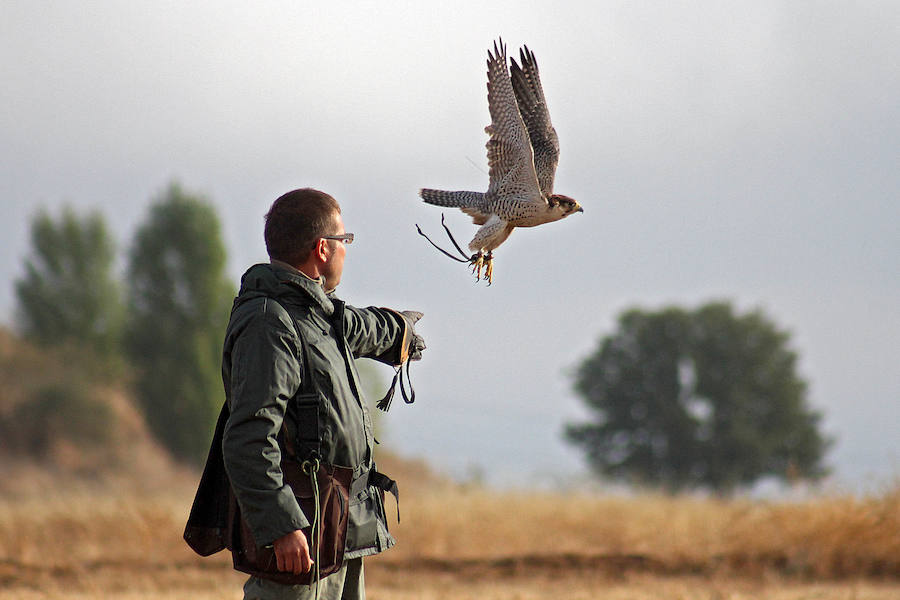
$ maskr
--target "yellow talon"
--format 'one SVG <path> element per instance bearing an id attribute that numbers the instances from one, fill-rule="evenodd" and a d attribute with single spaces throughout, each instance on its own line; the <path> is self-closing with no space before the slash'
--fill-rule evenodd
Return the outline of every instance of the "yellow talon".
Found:
<path id="1" fill-rule="evenodd" d="M 469 263 L 472 268 L 472 273 L 476 275 L 476 281 L 487 279 L 489 286 L 492 282 L 493 265 L 492 261 L 493 259 L 491 251 L 486 254 L 479 253 L 472 256 Z M 484 270 L 484 277 L 482 277 L 482 270 Z"/>
<path id="2" fill-rule="evenodd" d="M 483 254 L 479 253 L 472 258 L 470 263 L 472 266 L 472 273 L 476 274 L 476 281 L 479 281 L 481 278 L 481 274 L 484 263 Z"/>

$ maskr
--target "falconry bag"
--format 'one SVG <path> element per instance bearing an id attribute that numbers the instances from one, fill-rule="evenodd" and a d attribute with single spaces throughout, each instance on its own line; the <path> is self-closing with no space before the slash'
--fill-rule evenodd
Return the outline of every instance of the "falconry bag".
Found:
<path id="1" fill-rule="evenodd" d="M 292 490 L 302 511 L 311 518 L 311 526 L 303 530 L 310 544 L 310 553 L 316 563 L 309 572 L 297 575 L 279 570 L 272 545 L 262 547 L 257 544 L 247 523 L 243 518 L 226 474 L 222 452 L 222 436 L 229 413 L 226 403 L 220 414 L 213 442 L 184 532 L 184 539 L 191 548 L 201 556 L 208 556 L 227 548 L 231 551 L 234 569 L 253 575 L 286 584 L 311 584 L 317 579 L 334 573 L 342 567 L 349 517 L 349 495 L 353 469 L 321 464 L 315 458 L 299 462 L 295 456 L 285 456 L 281 462 L 284 481 Z"/>
<path id="2" fill-rule="evenodd" d="M 184 532 L 184 539 L 193 550 L 202 556 L 208 556 L 226 548 L 231 551 L 234 569 L 262 578 L 285 584 L 311 584 L 339 570 L 343 563 L 349 519 L 349 496 L 354 469 L 321 463 L 319 456 L 319 431 L 318 414 L 320 395 L 313 389 L 311 377 L 303 377 L 301 388 L 290 401 L 278 438 L 282 454 L 281 467 L 284 481 L 292 490 L 302 511 L 310 520 L 311 526 L 303 529 L 310 546 L 310 555 L 314 563 L 310 571 L 298 575 L 278 570 L 273 546 L 260 546 L 254 539 L 250 528 L 242 515 L 225 470 L 222 446 L 224 431 L 230 412 L 226 401 L 219 415 L 211 447 Z M 303 371 L 309 373 L 305 344 L 298 334 L 303 360 Z M 292 431 L 295 424 L 299 431 Z"/>
<path id="3" fill-rule="evenodd" d="M 240 515 L 240 510 L 233 495 L 230 500 L 231 547 L 234 569 L 262 578 L 290 585 L 300 584 L 309 585 L 339 570 L 343 563 L 349 515 L 349 491 L 353 470 L 346 467 L 317 464 L 310 461 L 299 462 L 284 460 L 281 464 L 285 482 L 291 487 L 304 514 L 311 516 L 311 527 L 302 529 L 310 544 L 310 554 L 314 563 L 310 571 L 298 575 L 278 570 L 274 549 L 271 545 L 261 547 L 257 545 L 246 522 Z"/>

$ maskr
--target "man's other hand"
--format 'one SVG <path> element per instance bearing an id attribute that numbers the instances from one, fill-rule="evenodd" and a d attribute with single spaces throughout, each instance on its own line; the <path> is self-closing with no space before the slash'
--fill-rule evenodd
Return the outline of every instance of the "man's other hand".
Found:
<path id="1" fill-rule="evenodd" d="M 298 574 L 305 573 L 311 569 L 313 562 L 310 556 L 308 541 L 302 530 L 296 530 L 275 540 L 273 544 L 276 557 L 277 565 L 278 570 Z"/>

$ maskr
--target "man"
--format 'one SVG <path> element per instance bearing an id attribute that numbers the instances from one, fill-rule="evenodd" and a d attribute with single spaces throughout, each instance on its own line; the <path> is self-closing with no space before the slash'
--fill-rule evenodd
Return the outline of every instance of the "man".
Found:
<path id="1" fill-rule="evenodd" d="M 310 527 L 315 517 L 301 509 L 293 490 L 285 481 L 282 464 L 287 444 L 294 446 L 299 433 L 313 428 L 316 453 L 322 464 L 352 468 L 352 482 L 343 566 L 314 585 L 291 585 L 252 575 L 244 587 L 245 599 L 301 598 L 365 598 L 362 558 L 393 546 L 395 540 L 388 534 L 380 482 L 394 482 L 374 470 L 372 422 L 361 391 L 353 358 L 368 357 L 393 365 L 420 358 L 425 344 L 412 328 L 422 314 L 370 307 L 361 309 L 346 305 L 332 294 L 340 281 L 348 245 L 354 236 L 345 232 L 339 204 L 329 195 L 313 189 L 297 189 L 278 198 L 266 216 L 265 239 L 271 263 L 255 265 L 244 274 L 226 332 L 223 354 L 223 377 L 229 414 L 222 437 L 223 464 L 239 509 L 258 547 L 273 546 L 278 571 L 300 575 L 315 567 L 310 542 L 303 530 Z M 299 397 L 314 398 L 313 413 L 296 411 Z M 303 414 L 315 415 L 313 425 Z"/>

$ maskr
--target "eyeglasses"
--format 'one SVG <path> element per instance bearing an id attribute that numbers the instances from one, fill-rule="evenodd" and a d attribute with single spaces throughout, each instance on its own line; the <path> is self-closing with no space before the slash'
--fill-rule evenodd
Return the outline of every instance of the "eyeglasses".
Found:
<path id="1" fill-rule="evenodd" d="M 332 240 L 336 240 L 340 241 L 345 244 L 351 244 L 354 240 L 354 233 L 346 233 L 339 235 L 333 235 L 319 236 L 323 239 Z"/>

